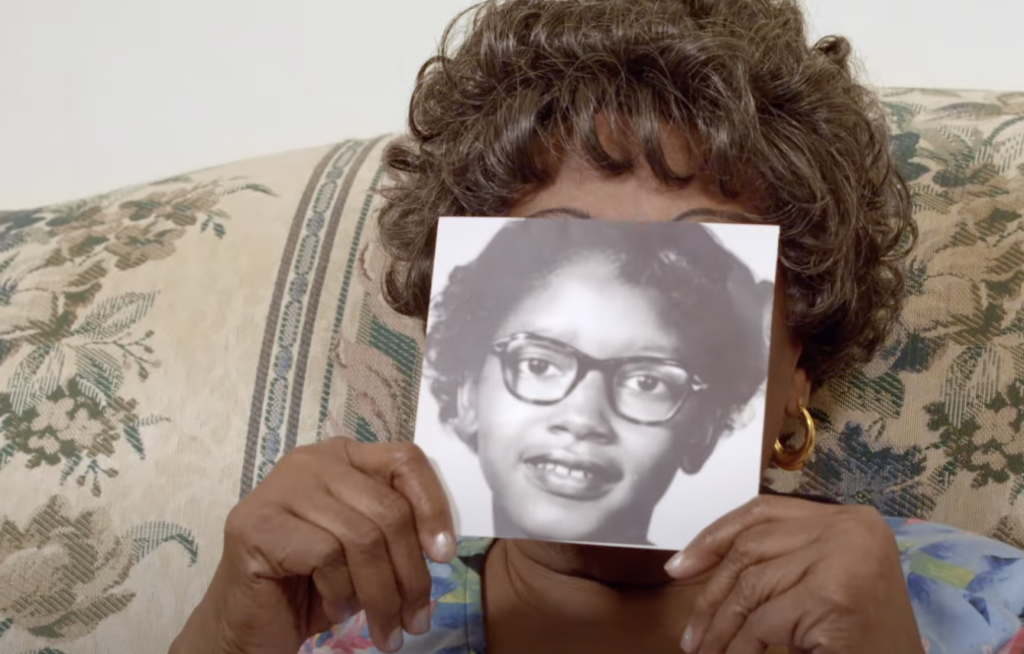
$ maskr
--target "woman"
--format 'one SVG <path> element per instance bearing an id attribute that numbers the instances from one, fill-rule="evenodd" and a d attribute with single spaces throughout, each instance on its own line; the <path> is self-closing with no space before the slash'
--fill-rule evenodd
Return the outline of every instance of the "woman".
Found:
<path id="1" fill-rule="evenodd" d="M 445 288 L 433 298 L 427 342 L 427 373 L 440 416 L 477 456 L 493 497 L 494 529 L 468 533 L 582 542 L 651 545 L 648 536 L 652 514 L 679 470 L 695 475 L 766 379 L 767 352 L 763 319 L 772 284 L 758 284 L 745 264 L 722 246 L 704 225 L 649 223 L 625 226 L 601 221 L 583 225 L 547 220 L 509 220 L 473 261 L 452 271 Z M 775 229 L 752 228 L 746 238 L 774 237 Z M 458 247 L 458 220 L 449 224 L 452 247 Z M 461 506 L 464 522 L 476 503 Z"/>
<path id="2" fill-rule="evenodd" d="M 852 76 L 847 42 L 833 37 L 808 48 L 801 12 L 794 0 L 508 0 L 488 2 L 475 15 L 457 49 L 447 44 L 420 72 L 410 111 L 411 139 L 390 148 L 386 160 L 395 180 L 380 218 L 383 242 L 394 258 L 386 289 L 397 311 L 426 316 L 436 217 L 444 215 L 556 216 L 613 220 L 766 222 L 780 226 L 780 272 L 776 283 L 762 463 L 768 465 L 785 416 L 798 418 L 814 384 L 869 358 L 896 318 L 902 284 L 899 262 L 913 238 L 907 191 L 894 168 L 878 103 Z M 658 652 L 747 653 L 775 646 L 816 654 L 919 653 L 954 652 L 997 651 L 1015 637 L 1024 607 L 1021 553 L 1005 545 L 939 527 L 886 521 L 870 508 L 826 505 L 790 497 L 762 497 L 711 525 L 683 553 L 554 544 L 526 539 L 455 543 L 443 490 L 419 449 L 409 444 L 363 444 L 339 438 L 291 452 L 228 516 L 222 558 L 210 587 L 173 647 L 176 652 L 292 653 L 315 634 L 306 651 L 372 651 L 438 652 Z M 910 591 L 930 598 L 914 614 Z"/>

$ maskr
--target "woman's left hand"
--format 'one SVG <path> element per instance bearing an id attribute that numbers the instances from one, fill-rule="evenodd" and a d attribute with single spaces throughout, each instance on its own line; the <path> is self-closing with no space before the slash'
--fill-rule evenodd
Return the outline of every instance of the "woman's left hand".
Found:
<path id="1" fill-rule="evenodd" d="M 923 648 L 901 566 L 895 536 L 878 512 L 870 508 L 826 505 L 788 497 L 762 496 L 713 523 L 665 567 L 675 579 L 689 579 L 711 572 L 684 634 L 682 648 L 690 654 L 740 654 L 763 653 L 770 646 L 786 646 L 795 651 L 816 654 L 923 654 Z"/>

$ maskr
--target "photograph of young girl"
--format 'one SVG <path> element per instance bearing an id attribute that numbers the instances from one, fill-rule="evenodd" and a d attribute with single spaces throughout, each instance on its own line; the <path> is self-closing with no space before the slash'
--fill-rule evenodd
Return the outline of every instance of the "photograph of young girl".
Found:
<path id="1" fill-rule="evenodd" d="M 705 525 L 757 496 L 778 230 L 775 226 L 683 223 L 624 223 L 607 221 L 500 218 L 442 218 L 438 230 L 426 347 L 415 440 L 438 470 L 449 493 L 459 535 L 666 548 L 684 547 Z"/>

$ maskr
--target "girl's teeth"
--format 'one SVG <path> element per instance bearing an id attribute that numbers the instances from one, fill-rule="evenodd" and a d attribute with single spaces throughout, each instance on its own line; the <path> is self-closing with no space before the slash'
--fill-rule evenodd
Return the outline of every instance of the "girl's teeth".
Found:
<path id="1" fill-rule="evenodd" d="M 590 472 L 585 470 L 573 468 L 564 465 L 551 462 L 545 462 L 538 465 L 539 468 L 547 472 L 551 472 L 560 476 L 567 477 L 579 480 L 588 480 L 593 476 Z"/>

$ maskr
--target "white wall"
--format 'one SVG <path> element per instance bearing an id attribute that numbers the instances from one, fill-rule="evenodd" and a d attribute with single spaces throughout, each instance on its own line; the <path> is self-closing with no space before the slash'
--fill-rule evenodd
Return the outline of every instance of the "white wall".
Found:
<path id="1" fill-rule="evenodd" d="M 408 94 L 421 62 L 431 54 L 447 20 L 471 0 L 259 0 L 0 0 L 0 207 L 11 208 L 60 201 L 239 158 L 403 128 Z M 870 80 L 879 85 L 1024 90 L 1024 69 L 1018 45 L 1024 35 L 1024 1 L 1004 0 L 806 0 L 816 34 L 842 33 L 854 40 Z"/>

